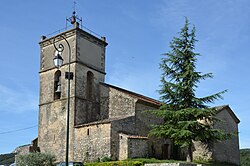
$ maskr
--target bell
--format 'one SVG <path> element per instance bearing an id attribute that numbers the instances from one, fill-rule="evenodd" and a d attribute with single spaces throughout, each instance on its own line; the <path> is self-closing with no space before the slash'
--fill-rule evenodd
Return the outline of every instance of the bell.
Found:
<path id="1" fill-rule="evenodd" d="M 74 16 L 72 16 L 71 20 L 71 24 L 74 24 L 76 21 L 76 17 Z"/>
<path id="2" fill-rule="evenodd" d="M 61 85 L 58 85 L 57 88 L 58 89 L 54 92 L 57 93 L 61 93 Z"/>

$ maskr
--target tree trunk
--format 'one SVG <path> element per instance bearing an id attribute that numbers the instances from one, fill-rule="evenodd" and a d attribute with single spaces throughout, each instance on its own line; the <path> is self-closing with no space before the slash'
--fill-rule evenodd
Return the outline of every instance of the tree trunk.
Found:
<path id="1" fill-rule="evenodd" d="M 192 147 L 192 145 L 188 146 L 188 147 L 186 161 L 188 162 L 192 162 L 193 160 Z"/>

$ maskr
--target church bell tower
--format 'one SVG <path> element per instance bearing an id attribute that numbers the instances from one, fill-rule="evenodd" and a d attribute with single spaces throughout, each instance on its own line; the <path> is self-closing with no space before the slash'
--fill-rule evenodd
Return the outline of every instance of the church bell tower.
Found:
<path id="1" fill-rule="evenodd" d="M 105 48 L 107 45 L 105 37 L 99 37 L 87 31 L 82 29 L 81 25 L 77 22 L 78 17 L 76 16 L 74 11 L 72 18 L 68 19 L 73 24 L 73 28 L 49 37 L 42 36 L 40 43 L 40 88 L 39 111 L 39 122 L 38 145 L 40 148 L 41 152 L 52 152 L 57 158 L 57 160 L 64 161 L 66 132 L 66 117 L 68 94 L 67 80 L 65 76 L 66 71 L 67 73 L 69 66 L 72 73 L 72 79 L 70 79 L 70 91 L 69 98 L 70 102 L 69 119 L 69 158 L 71 161 L 74 157 L 72 156 L 74 149 L 75 128 L 76 126 L 96 121 L 100 118 L 100 108 L 99 87 L 99 83 L 105 81 Z M 63 58 L 63 65 L 59 68 L 55 67 L 53 60 L 58 54 Z M 60 44 L 64 45 L 64 50 L 60 53 L 54 48 Z"/>

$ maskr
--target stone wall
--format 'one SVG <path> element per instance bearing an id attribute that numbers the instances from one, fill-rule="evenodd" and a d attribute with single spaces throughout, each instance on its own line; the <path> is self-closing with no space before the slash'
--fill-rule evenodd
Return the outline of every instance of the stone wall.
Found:
<path id="1" fill-rule="evenodd" d="M 76 73 L 75 80 L 76 84 L 75 89 L 76 102 L 75 117 L 75 123 L 76 125 L 89 123 L 100 120 L 106 118 L 101 115 L 100 110 L 100 95 L 99 82 L 104 82 L 105 74 L 105 46 L 108 44 L 103 41 L 97 38 L 79 29 L 78 29 L 77 33 L 76 48 L 77 46 L 76 53 L 76 61 L 77 59 L 76 68 Z M 94 78 L 91 78 L 91 84 L 89 84 L 88 79 L 89 74 Z"/>
<path id="2" fill-rule="evenodd" d="M 64 159 L 63 155 L 61 154 L 65 154 L 65 142 L 66 134 L 65 130 L 66 126 L 66 113 L 67 107 L 66 109 L 67 101 L 65 100 L 58 100 L 57 102 L 53 102 L 53 103 L 40 106 L 39 121 L 38 145 L 40 148 L 41 152 L 45 152 L 52 153 L 56 156 L 58 161 L 63 161 Z M 72 116 L 70 116 L 70 140 L 73 136 L 73 128 L 74 124 L 73 120 L 74 120 Z M 74 109 L 74 101 L 72 97 L 70 101 L 71 101 L 70 107 Z M 71 109 L 70 114 L 74 116 L 74 113 Z M 70 149 L 71 153 L 72 149 Z"/>
<path id="3" fill-rule="evenodd" d="M 124 160 L 128 158 L 128 152 L 129 154 L 128 149 L 128 145 L 129 147 L 128 142 L 128 136 L 126 134 L 120 133 L 119 136 L 119 156 L 118 160 Z"/>
<path id="4" fill-rule="evenodd" d="M 100 108 L 100 113 L 101 119 L 110 119 L 133 116 L 135 115 L 135 104 L 137 101 L 137 99 L 126 93 L 122 92 L 117 89 L 111 87 L 107 84 L 103 83 L 100 83 Z"/>
<path id="5" fill-rule="evenodd" d="M 56 36 L 48 39 L 44 39 L 39 43 L 41 48 L 40 57 L 40 88 L 39 111 L 39 120 L 38 145 L 42 152 L 49 152 L 55 154 L 58 161 L 63 161 L 65 154 L 65 140 L 66 134 L 65 130 L 66 124 L 68 81 L 64 76 L 66 71 L 68 71 L 69 53 L 69 48 L 66 42 L 61 38 Z M 74 146 L 81 136 L 81 132 L 75 130 L 75 125 L 96 121 L 100 119 L 99 112 L 100 108 L 99 99 L 99 81 L 104 81 L 105 72 L 105 47 L 107 43 L 77 28 L 76 29 L 72 29 L 62 33 L 69 43 L 71 50 L 71 72 L 73 72 L 74 78 L 69 82 L 71 83 L 70 90 L 70 126 L 69 131 L 70 135 L 69 150 L 69 159 L 73 161 L 75 153 Z M 64 50 L 61 56 L 64 60 L 62 67 L 60 68 L 61 74 L 61 90 L 60 97 L 55 99 L 55 74 L 57 70 L 54 66 L 53 61 L 55 54 L 55 49 L 53 45 L 54 37 L 57 45 L 60 43 L 64 45 Z M 93 97 L 89 98 L 86 98 L 86 78 L 89 71 L 93 74 Z M 82 156 L 86 155 L 81 153 L 76 155 L 76 158 L 79 159 L 78 155 Z M 100 131 L 96 129 L 96 133 L 99 133 L 103 130 Z M 95 157 L 100 154 L 95 154 Z"/>
<path id="6" fill-rule="evenodd" d="M 27 154 L 29 153 L 29 149 L 31 145 L 32 144 L 27 144 L 29 145 L 25 145 L 17 147 L 12 153 L 18 154 L 22 155 Z"/>
<path id="7" fill-rule="evenodd" d="M 151 110 L 155 110 L 158 107 L 141 102 L 137 102 L 136 105 L 136 134 L 140 136 L 143 136 L 148 137 L 149 132 L 151 129 L 151 125 L 154 124 L 159 124 L 163 122 L 163 120 L 162 119 L 151 114 L 145 111 Z M 171 155 L 172 143 L 169 139 L 159 139 L 151 136 L 151 137 L 148 138 L 148 155 L 151 157 L 155 157 L 161 159 L 170 159 Z"/>
<path id="8" fill-rule="evenodd" d="M 90 34 L 86 33 L 86 32 L 79 29 L 78 30 L 80 31 L 77 31 L 77 60 L 90 67 L 91 68 L 104 72 L 105 72 L 105 48 L 107 44 L 104 40 L 101 40 Z"/>
<path id="9" fill-rule="evenodd" d="M 55 49 L 53 45 L 53 41 L 54 37 L 44 40 L 39 43 L 41 48 L 41 52 L 40 81 L 40 87 L 39 110 L 39 118 L 38 141 L 38 145 L 41 151 L 41 152 L 45 152 L 52 153 L 56 156 L 58 161 L 63 161 L 65 152 L 65 142 L 66 133 L 65 131 L 66 123 L 67 97 L 68 91 L 67 81 L 64 77 L 66 71 L 68 71 L 68 60 L 69 50 L 65 41 L 60 39 L 56 44 L 58 46 L 58 42 L 64 44 L 64 50 L 61 56 L 62 56 L 64 60 L 64 64 L 60 67 L 61 75 L 61 89 L 60 98 L 55 98 L 55 74 L 58 70 L 53 63 L 53 59 L 55 55 Z M 75 30 L 65 32 L 65 35 L 70 43 L 71 49 L 71 60 L 75 62 L 75 41 Z M 70 91 L 70 115 L 74 115 L 75 102 L 74 98 L 75 94 L 75 83 L 74 78 L 71 82 Z M 74 123 L 74 118 L 70 116 L 70 134 L 72 134 L 72 130 Z M 75 63 L 70 64 L 71 71 L 75 76 Z"/>
<path id="10" fill-rule="evenodd" d="M 99 95 L 100 91 L 99 86 L 99 82 L 103 82 L 104 80 L 104 74 L 101 73 L 95 70 L 91 69 L 86 66 L 77 63 L 76 65 L 75 72 L 76 74 L 74 79 L 75 79 L 76 84 L 75 91 L 75 95 L 80 98 L 82 99 L 91 100 L 86 96 L 87 86 L 87 73 L 89 72 L 93 73 L 93 79 L 94 85 L 93 83 L 94 88 L 93 91 L 93 95 L 92 100 L 96 101 L 94 102 L 99 102 Z"/>
<path id="11" fill-rule="evenodd" d="M 129 136 L 128 139 L 128 158 L 145 158 L 149 156 L 148 151 L 148 139 L 146 137 L 134 136 Z"/>
<path id="12" fill-rule="evenodd" d="M 214 160 L 222 162 L 226 162 L 235 164 L 240 165 L 240 153 L 239 149 L 238 130 L 238 125 L 230 114 L 230 108 L 228 107 L 219 112 L 216 116 L 216 118 L 220 119 L 221 121 L 216 123 L 215 128 L 217 128 L 223 130 L 229 133 L 232 133 L 237 134 L 230 139 L 216 143 L 214 145 L 213 152 L 213 156 Z"/>
<path id="13" fill-rule="evenodd" d="M 109 102 L 110 100 L 109 96 L 110 88 L 106 86 L 101 83 L 99 84 L 100 92 L 100 115 L 101 119 L 108 119 L 109 117 Z"/>
<path id="14" fill-rule="evenodd" d="M 89 123 L 103 119 L 104 119 L 100 112 L 100 91 L 99 82 L 103 81 L 104 79 L 104 75 L 81 64 L 76 64 L 76 68 L 75 85 L 76 83 L 75 92 L 76 99 L 75 116 L 75 123 L 76 125 Z M 87 82 L 87 73 L 90 72 L 93 74 L 93 83 L 92 87 L 88 87 Z M 86 92 L 88 91 L 88 88 L 92 88 L 92 94 L 88 96 Z"/>
<path id="15" fill-rule="evenodd" d="M 194 143 L 193 151 L 194 149 L 193 154 L 193 159 L 196 160 L 201 160 L 208 161 L 213 159 L 212 145 L 208 146 L 208 144 L 203 143 L 199 141 L 192 142 Z"/>
<path id="16" fill-rule="evenodd" d="M 142 136 L 148 136 L 148 134 L 151 129 L 151 125 L 154 124 L 159 124 L 163 122 L 162 119 L 159 118 L 145 111 L 152 110 L 154 110 L 158 108 L 148 105 L 147 105 L 144 103 L 137 102 L 136 105 L 136 124 L 136 134 Z"/>
<path id="17" fill-rule="evenodd" d="M 110 149 L 111 133 L 111 124 L 109 123 L 92 123 L 94 124 L 87 125 L 79 128 L 75 128 L 74 135 L 75 135 L 74 139 L 73 148 L 73 160 L 76 161 L 98 161 L 98 160 L 103 158 L 104 157 L 111 157 Z"/>
<path id="18" fill-rule="evenodd" d="M 223 130 L 224 131 L 228 133 L 232 133 L 237 134 L 231 138 L 227 139 L 229 140 L 220 141 L 211 145 L 209 145 L 199 142 L 194 142 L 194 150 L 193 155 L 194 159 L 210 160 L 214 160 L 219 162 L 223 162 L 230 163 L 238 165 L 240 164 L 240 153 L 239 149 L 238 130 L 238 125 L 234 118 L 234 116 L 231 111 L 229 107 L 225 107 L 220 111 L 216 114 L 216 118 L 220 120 L 215 123 L 214 128 Z"/>
<path id="19" fill-rule="evenodd" d="M 109 107 L 108 105 L 109 111 L 109 118 L 123 117 L 130 116 L 134 116 L 135 114 L 135 104 L 137 100 L 137 99 L 132 97 L 128 94 L 121 92 L 118 90 L 113 88 L 109 88 Z"/>
<path id="20" fill-rule="evenodd" d="M 43 40 L 39 43 L 40 45 L 40 71 L 46 71 L 55 68 L 53 61 L 53 59 L 55 55 L 55 51 L 56 51 L 53 44 L 54 38 L 57 36 L 55 36 L 48 39 Z M 76 31 L 74 30 L 70 30 L 63 33 L 61 34 L 65 36 L 70 44 L 71 50 L 71 62 L 75 61 L 76 59 L 75 53 L 76 51 L 76 35 L 75 37 Z M 64 50 L 61 56 L 64 60 L 64 66 L 66 63 L 67 65 L 69 61 L 68 57 L 69 49 L 67 44 L 65 40 L 61 38 L 58 38 L 54 41 L 56 41 L 56 44 L 57 48 L 59 43 L 60 43 L 64 45 Z"/>
<path id="21" fill-rule="evenodd" d="M 102 117 L 106 117 L 112 121 L 111 124 L 112 124 L 111 129 L 111 155 L 112 159 L 118 159 L 119 157 L 119 133 L 121 132 L 134 135 L 135 133 L 135 104 L 137 100 L 137 99 L 127 94 L 109 86 L 109 85 L 105 84 L 101 83 L 103 84 L 100 84 L 100 88 L 101 92 L 100 93 L 101 113 Z"/>
<path id="22" fill-rule="evenodd" d="M 111 155 L 112 159 L 116 160 L 119 159 L 119 140 L 119 133 L 125 133 L 129 135 L 133 135 L 134 132 L 135 134 L 135 117 L 133 116 L 129 117 L 128 117 L 120 119 L 114 120 L 111 122 L 112 126 L 111 131 Z"/>
<path id="23" fill-rule="evenodd" d="M 53 63 L 53 59 L 55 55 L 55 49 L 53 45 L 54 37 L 47 39 L 43 40 L 39 43 L 41 48 L 40 57 L 40 87 L 39 110 L 39 118 L 38 141 L 38 145 L 42 153 L 43 152 L 47 152 L 56 155 L 58 161 L 64 160 L 65 148 L 65 141 L 66 133 L 65 135 L 66 120 L 67 98 L 68 89 L 67 88 L 67 81 L 64 77 L 64 73 L 68 70 L 69 61 L 68 57 L 69 53 L 69 49 L 66 43 L 62 38 L 55 39 L 57 47 L 59 43 L 65 45 L 64 50 L 61 55 L 64 60 L 64 62 L 60 69 L 61 73 L 61 91 L 60 98 L 55 99 L 55 74 L 58 70 Z M 69 30 L 62 34 L 66 37 L 70 44 L 71 50 L 71 61 L 76 61 L 75 51 L 76 53 L 76 41 L 75 30 Z M 75 102 L 74 98 L 75 92 L 75 81 L 71 79 L 70 96 L 70 115 L 74 115 Z M 75 63 L 70 64 L 71 70 L 75 76 Z M 74 118 L 70 117 L 70 131 L 72 131 L 73 123 Z"/>
<path id="24" fill-rule="evenodd" d="M 119 160 L 122 160 L 130 158 L 147 157 L 148 157 L 148 141 L 147 137 L 133 136 L 121 133 L 119 135 Z"/>

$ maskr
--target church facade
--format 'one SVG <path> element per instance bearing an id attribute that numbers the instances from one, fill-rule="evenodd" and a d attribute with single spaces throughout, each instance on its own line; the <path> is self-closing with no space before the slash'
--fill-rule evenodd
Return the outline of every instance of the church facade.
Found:
<path id="1" fill-rule="evenodd" d="M 174 158 L 173 146 L 170 140 L 166 139 L 159 139 L 148 137 L 150 125 L 154 124 L 161 123 L 161 119 L 154 118 L 144 111 L 160 108 L 160 102 L 151 98 L 105 83 L 105 51 L 107 44 L 105 37 L 99 38 L 81 29 L 76 23 L 74 28 L 49 38 L 43 37 L 40 43 L 40 84 L 39 117 L 38 146 L 42 152 L 48 152 L 56 155 L 58 161 L 64 161 L 65 152 L 66 132 L 67 88 L 67 79 L 64 78 L 64 74 L 68 69 L 69 65 L 73 74 L 73 80 L 71 80 L 70 92 L 69 141 L 69 161 L 96 161 L 105 157 L 111 158 L 117 160 L 140 157 L 153 157 L 163 159 L 167 159 Z M 223 150 L 230 146 L 231 152 L 226 155 L 222 154 L 219 149 L 211 151 L 202 151 L 201 145 L 197 146 L 193 156 L 208 156 L 216 158 L 221 161 L 225 160 L 231 154 L 232 163 L 239 163 L 239 146 L 238 135 L 223 144 Z M 222 118 L 227 117 L 225 122 L 217 127 L 238 133 L 238 125 L 239 121 L 230 108 L 227 106 L 220 108 L 219 115 L 223 114 Z M 56 43 L 68 44 L 60 37 L 62 34 L 69 42 L 71 54 L 71 62 L 69 64 L 68 53 L 69 49 L 66 46 L 63 54 L 64 63 L 60 69 L 55 68 L 53 62 L 55 51 L 53 44 L 55 39 Z"/>

